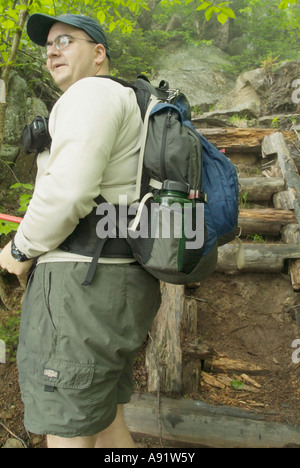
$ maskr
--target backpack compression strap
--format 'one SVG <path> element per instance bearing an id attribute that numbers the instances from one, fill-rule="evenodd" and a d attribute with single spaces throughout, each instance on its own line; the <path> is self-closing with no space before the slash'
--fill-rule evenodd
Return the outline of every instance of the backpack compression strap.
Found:
<path id="1" fill-rule="evenodd" d="M 155 96 L 151 94 L 150 100 L 144 120 L 142 132 L 142 138 L 138 164 L 137 178 L 136 185 L 136 189 L 134 197 L 134 201 L 140 200 L 141 196 L 141 190 L 143 170 L 145 149 L 147 140 L 148 130 L 149 119 L 152 111 L 157 104 L 162 101 Z"/>

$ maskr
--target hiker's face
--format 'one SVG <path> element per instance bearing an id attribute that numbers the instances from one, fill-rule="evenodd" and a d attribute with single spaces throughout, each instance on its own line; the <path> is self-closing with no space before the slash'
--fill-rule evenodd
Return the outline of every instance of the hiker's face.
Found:
<path id="1" fill-rule="evenodd" d="M 105 47 L 101 44 L 93 43 L 91 38 L 83 31 L 77 28 L 59 22 L 54 24 L 49 33 L 47 41 L 47 67 L 53 79 L 59 88 L 64 92 L 73 84 L 80 79 L 96 75 L 100 70 L 105 58 Z M 69 36 L 69 44 L 64 48 L 60 50 L 56 48 L 54 43 L 58 37 L 65 35 Z"/>

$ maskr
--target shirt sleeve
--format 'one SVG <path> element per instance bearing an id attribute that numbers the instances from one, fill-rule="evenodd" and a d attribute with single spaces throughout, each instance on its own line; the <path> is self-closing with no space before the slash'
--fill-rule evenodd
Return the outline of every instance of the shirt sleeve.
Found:
<path id="1" fill-rule="evenodd" d="M 45 172 L 37 180 L 32 200 L 15 237 L 16 246 L 29 257 L 36 257 L 44 253 L 55 249 L 72 233 L 79 221 L 90 213 L 95 205 L 94 200 L 100 193 L 100 186 L 103 173 L 109 162 L 117 135 L 121 128 L 124 112 L 124 103 L 120 94 L 116 93 L 111 93 L 102 80 L 95 78 L 81 80 L 71 87 L 58 102 L 51 113 L 50 122 L 50 131 L 52 138 L 52 144 L 48 163 Z"/>

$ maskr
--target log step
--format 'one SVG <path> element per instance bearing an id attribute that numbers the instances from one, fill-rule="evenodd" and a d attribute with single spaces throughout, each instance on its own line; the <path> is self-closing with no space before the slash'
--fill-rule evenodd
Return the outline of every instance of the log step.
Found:
<path id="1" fill-rule="evenodd" d="M 286 259 L 300 259 L 300 245 L 296 244 L 243 244 L 244 249 L 245 263 L 243 268 L 239 269 L 237 265 L 237 259 L 239 246 L 235 243 L 230 243 L 219 248 L 219 255 L 217 267 L 217 272 L 230 273 L 248 272 L 257 273 L 281 273 L 284 267 L 284 263 Z"/>
<path id="2" fill-rule="evenodd" d="M 242 229 L 242 234 L 243 236 L 251 234 L 264 235 L 270 235 L 275 236 L 280 234 L 283 227 L 287 225 L 296 223 L 296 218 L 293 210 L 278 210 L 272 208 L 268 209 L 241 209 L 239 215 L 239 225 Z"/>
<path id="3" fill-rule="evenodd" d="M 245 196 L 245 202 L 252 201 L 268 201 L 272 199 L 273 195 L 279 192 L 284 191 L 285 187 L 285 182 L 283 178 L 274 178 L 259 177 L 255 178 L 239 178 L 240 190 L 241 195 Z"/>
<path id="4" fill-rule="evenodd" d="M 125 406 L 125 418 L 130 431 L 134 434 L 158 438 L 159 432 L 158 416 L 161 427 L 162 439 L 175 442 L 179 445 L 183 443 L 187 447 L 236 448 L 281 448 L 292 446 L 299 447 L 300 435 L 300 426 L 264 420 L 264 415 L 247 412 L 236 408 L 220 406 L 214 406 L 195 400 L 173 399 L 162 397 L 158 409 L 157 397 L 149 394 L 135 394 L 129 404 Z"/>
<path id="5" fill-rule="evenodd" d="M 194 119 L 193 124 L 199 132 L 219 149 L 223 148 L 230 153 L 247 151 L 248 152 L 256 152 L 261 154 L 261 147 L 264 138 L 279 131 L 275 129 L 249 128 L 230 128 L 232 127 L 224 128 L 199 128 L 201 124 L 200 120 Z M 282 131 L 282 133 L 287 142 L 295 141 L 297 138 L 294 132 L 290 131 Z"/>

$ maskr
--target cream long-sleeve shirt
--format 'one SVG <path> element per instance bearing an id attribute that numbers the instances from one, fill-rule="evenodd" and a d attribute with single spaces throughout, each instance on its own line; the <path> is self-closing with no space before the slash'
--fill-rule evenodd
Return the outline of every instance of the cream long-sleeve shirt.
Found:
<path id="1" fill-rule="evenodd" d="M 16 247 L 29 257 L 40 257 L 39 262 L 52 261 L 87 261 L 86 257 L 65 252 L 57 248 L 74 230 L 80 219 L 88 215 L 95 206 L 94 200 L 100 193 L 109 203 L 118 204 L 120 195 L 127 195 L 128 205 L 134 201 L 139 153 L 141 144 L 141 132 L 142 122 L 134 91 L 106 78 L 91 77 L 80 80 L 69 88 L 56 103 L 51 113 L 49 121 L 49 129 L 52 140 L 51 151 L 46 150 L 38 156 L 38 170 L 34 194 L 24 218 L 16 234 L 15 241 Z M 103 263 L 118 260 L 102 259 Z"/>

